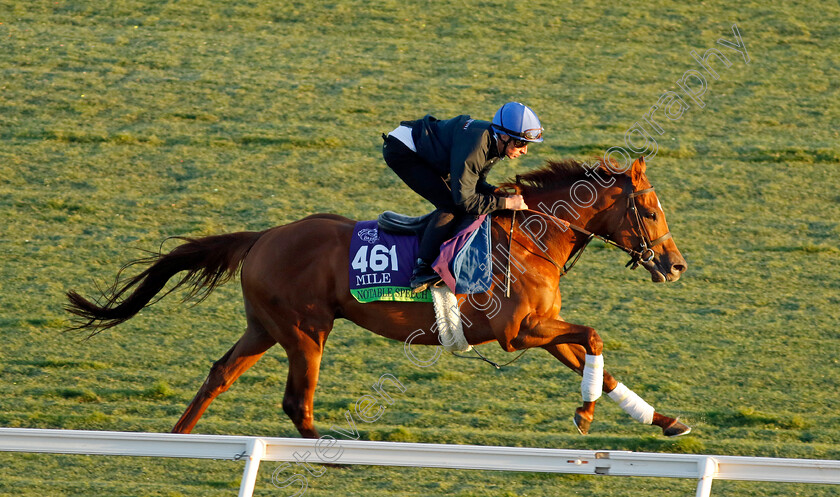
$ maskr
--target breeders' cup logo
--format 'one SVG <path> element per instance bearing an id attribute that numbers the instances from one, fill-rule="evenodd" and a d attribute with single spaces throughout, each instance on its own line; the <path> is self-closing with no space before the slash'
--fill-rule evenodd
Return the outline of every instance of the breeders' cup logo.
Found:
<path id="1" fill-rule="evenodd" d="M 379 240 L 378 233 L 378 229 L 374 228 L 375 229 L 361 229 L 358 233 L 359 238 L 367 243 L 372 244 Z"/>

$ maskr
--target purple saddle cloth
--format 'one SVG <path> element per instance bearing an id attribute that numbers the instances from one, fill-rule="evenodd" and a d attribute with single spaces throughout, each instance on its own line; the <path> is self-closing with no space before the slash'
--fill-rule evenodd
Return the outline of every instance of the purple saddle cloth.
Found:
<path id="1" fill-rule="evenodd" d="M 350 246 L 349 280 L 351 293 L 356 300 L 362 303 L 380 301 L 431 302 L 431 293 L 428 289 L 415 295 L 410 288 L 410 279 L 418 248 L 417 236 L 396 234 L 379 230 L 376 220 L 356 222 Z M 442 245 L 440 255 L 432 266 L 454 293 L 481 293 L 488 289 L 492 281 L 492 263 L 490 259 L 490 216 L 482 215 L 466 228 Z"/>
<path id="2" fill-rule="evenodd" d="M 411 290 L 409 283 L 418 247 L 418 240 L 416 236 L 395 234 L 379 230 L 376 220 L 356 222 L 350 246 L 349 280 L 351 293 L 357 301 L 364 303 L 378 301 L 431 302 L 431 294 L 429 290 L 415 294 Z"/>

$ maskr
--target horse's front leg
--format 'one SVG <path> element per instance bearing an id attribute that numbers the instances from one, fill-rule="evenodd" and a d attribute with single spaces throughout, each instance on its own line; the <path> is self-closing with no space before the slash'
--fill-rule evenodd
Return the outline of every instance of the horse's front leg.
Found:
<path id="1" fill-rule="evenodd" d="M 621 407 L 627 414 L 640 423 L 661 427 L 663 435 L 670 437 L 684 435 L 690 432 L 691 428 L 687 425 L 674 418 L 661 414 L 637 394 L 616 379 L 605 370 L 604 373 L 603 388 L 607 395 Z M 570 344 L 560 344 L 542 347 L 568 367 L 579 374 L 583 374 L 585 352 L 581 347 Z M 585 416 L 587 406 L 576 409 L 576 414 L 581 413 Z M 587 430 L 594 416 L 585 418 L 585 423 Z M 576 422 L 580 431 L 585 434 L 580 425 Z"/>
<path id="2" fill-rule="evenodd" d="M 583 348 L 574 344 L 551 344 L 542 347 L 568 367 L 581 376 L 584 374 L 585 360 L 585 352 Z M 590 426 L 594 418 L 595 401 L 584 401 L 582 406 L 577 408 L 575 412 L 574 421 L 576 427 L 580 433 L 584 435 L 588 434 Z M 613 391 L 618 386 L 618 382 L 605 369 L 603 372 L 603 390 L 608 393 Z"/>
<path id="3" fill-rule="evenodd" d="M 509 333 L 510 339 L 501 344 L 508 351 L 536 347 L 541 347 L 549 349 L 571 344 L 578 345 L 584 352 L 584 363 L 577 362 L 576 366 L 582 375 L 581 390 L 583 405 L 577 409 L 574 418 L 575 424 L 581 434 L 587 434 L 594 415 L 595 404 L 602 392 L 604 380 L 603 343 L 597 332 L 591 327 L 569 323 L 561 320 L 541 318 L 529 315 L 521 322 L 516 333 Z M 614 380 L 610 377 L 612 384 L 608 384 L 609 391 L 615 388 Z"/>

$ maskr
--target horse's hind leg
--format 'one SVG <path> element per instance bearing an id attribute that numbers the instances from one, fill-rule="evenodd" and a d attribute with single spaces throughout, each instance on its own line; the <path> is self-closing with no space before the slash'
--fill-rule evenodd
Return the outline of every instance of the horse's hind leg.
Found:
<path id="1" fill-rule="evenodd" d="M 250 322 L 245 333 L 230 350 L 211 367 L 209 374 L 196 395 L 172 430 L 173 433 L 190 433 L 193 428 L 212 401 L 220 394 L 228 389 L 238 377 L 259 360 L 268 349 L 277 342 L 263 330 Z"/>
<path id="2" fill-rule="evenodd" d="M 306 438 L 319 438 L 320 436 L 314 426 L 314 395 L 318 380 L 323 350 L 323 340 L 318 343 L 304 338 L 293 344 L 283 344 L 289 360 L 289 369 L 285 392 L 282 405 L 284 411 L 290 418 L 302 436 Z M 301 335 L 305 335 L 298 330 L 295 330 Z"/>
<path id="3" fill-rule="evenodd" d="M 642 423 L 658 426 L 663 430 L 663 434 L 670 437 L 682 435 L 689 433 L 691 429 L 677 419 L 666 416 L 657 412 L 634 392 L 619 382 L 605 370 L 603 384 L 604 390 L 611 399 L 618 403 L 620 407 L 632 417 Z M 584 347 L 573 344 L 561 344 L 543 347 L 568 367 L 582 376 L 585 357 Z M 575 423 L 582 435 L 587 434 L 594 416 L 595 402 L 584 402 L 582 406 L 576 409 L 575 418 Z"/>

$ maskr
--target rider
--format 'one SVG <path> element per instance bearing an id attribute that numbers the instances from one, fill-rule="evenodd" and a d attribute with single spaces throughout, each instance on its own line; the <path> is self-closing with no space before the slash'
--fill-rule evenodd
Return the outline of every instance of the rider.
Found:
<path id="1" fill-rule="evenodd" d="M 454 229 L 468 216 L 476 216 L 503 209 L 522 210 L 528 208 L 521 195 L 506 196 L 486 182 L 486 176 L 499 159 L 516 158 L 527 153 L 529 143 L 543 142 L 542 129 L 538 117 L 529 107 L 517 102 L 508 102 L 498 109 L 491 122 L 476 120 L 465 114 L 448 120 L 440 120 L 428 115 L 419 120 L 402 122 L 400 126 L 384 136 L 383 155 L 388 166 L 413 190 L 436 207 L 422 237 L 410 285 L 416 293 L 422 291 L 439 278 L 430 266 L 439 253 L 440 245 L 454 234 Z"/>

